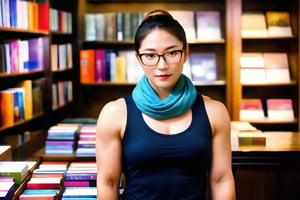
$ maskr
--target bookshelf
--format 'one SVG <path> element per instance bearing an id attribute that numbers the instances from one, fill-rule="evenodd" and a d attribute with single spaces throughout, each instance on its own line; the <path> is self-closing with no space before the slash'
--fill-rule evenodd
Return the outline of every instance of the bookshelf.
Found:
<path id="1" fill-rule="evenodd" d="M 95 39 L 91 40 L 87 39 L 87 35 L 90 31 L 86 31 L 86 14 L 113 13 L 128 13 L 147 12 L 156 9 L 164 9 L 170 11 L 187 11 L 192 12 L 196 15 L 196 11 L 208 11 L 213 10 L 220 14 L 220 24 L 221 38 L 205 40 L 198 40 L 198 39 L 189 41 L 190 48 L 190 52 L 197 53 L 204 53 L 211 52 L 215 53 L 217 66 L 216 79 L 212 81 L 195 82 L 197 90 L 205 94 L 221 101 L 230 107 L 228 95 L 230 91 L 228 83 L 230 78 L 227 76 L 229 63 L 226 58 L 230 41 L 226 40 L 228 36 L 226 28 L 228 25 L 228 11 L 226 1 L 197 1 L 193 0 L 185 1 L 174 1 L 170 0 L 146 2 L 142 1 L 94 1 L 88 0 L 79 2 L 79 8 L 78 21 L 80 26 L 79 45 L 79 50 L 92 49 L 112 49 L 116 51 L 133 51 L 133 39 L 125 40 L 112 39 L 106 40 L 99 40 Z M 123 96 L 129 94 L 132 90 L 136 82 L 119 82 L 117 83 L 112 81 L 96 82 L 84 83 L 80 84 L 79 105 L 80 110 L 79 112 L 80 116 L 97 118 L 100 111 L 104 104 L 109 101 Z"/>
<path id="2" fill-rule="evenodd" d="M 73 52 L 69 59 L 73 61 L 73 66 L 76 66 L 77 27 L 76 21 L 77 11 L 77 2 L 76 0 L 70 5 L 62 1 L 55 0 L 21 1 L 17 0 L 17 9 L 24 9 L 23 12 L 7 10 L 1 10 L 2 17 L 0 27 L 1 48 L 10 41 L 18 41 L 19 43 L 19 49 L 23 48 L 18 55 L 20 63 L 15 70 L 9 69 L 6 61 L 3 65 L 5 58 L 2 53 L 1 63 L 0 82 L 0 90 L 3 91 L 10 88 L 21 87 L 21 83 L 28 81 L 32 84 L 32 98 L 23 103 L 31 102 L 32 111 L 31 116 L 22 118 L 18 120 L 14 119 L 12 123 L 8 124 L 1 123 L 0 128 L 0 142 L 6 144 L 13 143 L 12 148 L 12 159 L 25 159 L 34 153 L 44 145 L 46 132 L 41 130 L 47 130 L 49 126 L 58 122 L 68 116 L 72 116 L 74 112 L 73 106 L 75 105 L 73 100 L 66 103 L 55 109 L 52 108 L 52 99 L 53 95 L 52 90 L 52 84 L 61 81 L 69 81 L 74 82 L 74 87 L 76 87 L 76 74 L 74 68 L 57 72 L 51 71 L 51 58 L 52 54 L 50 49 L 52 44 L 59 44 L 70 43 Z M 50 10 L 53 8 L 60 11 L 69 12 L 69 21 L 60 24 L 70 24 L 71 27 L 67 32 L 62 29 L 54 30 L 51 26 L 54 20 L 50 19 Z M 4 15 L 8 15 L 12 18 L 18 20 L 16 24 L 4 22 Z M 20 45 L 22 43 L 28 40 L 28 45 L 27 49 Z M 36 9 L 34 12 L 29 9 L 31 2 Z M 30 42 L 35 40 L 39 46 L 34 47 Z M 6 118 L 7 114 L 3 114 L 1 118 Z M 23 54 L 28 51 L 30 55 Z M 41 84 L 36 88 L 37 83 Z M 23 15 L 25 12 L 28 16 Z M 3 0 L 0 4 L 4 4 Z M 1 111 L 6 110 L 7 107 Z"/>
<path id="3" fill-rule="evenodd" d="M 260 98 L 263 102 L 263 107 L 265 114 L 267 111 L 266 100 L 270 98 L 278 98 L 291 99 L 293 103 L 293 110 L 295 117 L 293 120 L 285 121 L 286 122 L 269 120 L 267 116 L 264 120 L 251 120 L 250 122 L 258 128 L 267 131 L 299 131 L 299 71 L 298 67 L 299 63 L 299 44 L 298 40 L 299 36 L 299 23 L 298 19 L 299 13 L 299 1 L 268 1 L 270 0 L 259 1 L 231 0 L 232 12 L 232 16 L 236 16 L 229 20 L 236 25 L 233 29 L 233 40 L 234 47 L 230 53 L 233 56 L 228 59 L 233 59 L 231 75 L 233 81 L 231 86 L 233 90 L 231 100 L 233 107 L 231 115 L 233 119 L 239 120 L 239 107 L 242 98 Z M 283 82 L 241 83 L 240 64 L 240 59 L 243 53 L 285 53 L 288 57 L 290 80 Z M 293 34 L 289 36 L 277 35 L 279 36 L 269 35 L 259 35 L 243 36 L 241 35 L 242 25 L 242 16 L 246 13 L 261 13 L 265 16 L 268 11 L 281 11 L 288 12 L 290 16 L 290 26 Z"/>

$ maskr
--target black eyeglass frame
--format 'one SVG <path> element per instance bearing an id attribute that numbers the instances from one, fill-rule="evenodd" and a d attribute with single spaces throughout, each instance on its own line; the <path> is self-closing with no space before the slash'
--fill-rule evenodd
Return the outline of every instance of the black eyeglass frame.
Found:
<path id="1" fill-rule="evenodd" d="M 159 62 L 160 61 L 160 57 L 162 57 L 166 63 L 171 64 L 175 64 L 180 62 L 182 58 L 182 55 L 184 51 L 183 49 L 181 50 L 175 50 L 169 51 L 163 54 L 149 53 L 138 54 L 139 57 L 143 65 L 150 67 L 156 66 Z M 156 64 L 150 65 L 146 65 L 143 60 L 142 57 L 143 56 L 148 54 L 154 55 L 158 56 L 158 60 L 157 60 Z M 166 58 L 164 57 L 167 53 L 168 54 L 174 52 L 179 52 L 180 54 L 180 58 L 178 62 L 172 63 L 167 62 Z"/>

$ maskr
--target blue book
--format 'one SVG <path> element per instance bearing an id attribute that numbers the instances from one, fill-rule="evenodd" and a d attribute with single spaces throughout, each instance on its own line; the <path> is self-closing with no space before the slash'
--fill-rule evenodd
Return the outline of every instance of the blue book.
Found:
<path id="1" fill-rule="evenodd" d="M 17 27 L 17 0 L 9 0 L 9 4 L 10 20 L 10 26 L 13 27 Z"/>
<path id="2" fill-rule="evenodd" d="M 32 189 L 34 190 L 25 189 L 23 192 L 23 194 L 58 194 L 59 192 L 59 190 L 51 189 Z"/>

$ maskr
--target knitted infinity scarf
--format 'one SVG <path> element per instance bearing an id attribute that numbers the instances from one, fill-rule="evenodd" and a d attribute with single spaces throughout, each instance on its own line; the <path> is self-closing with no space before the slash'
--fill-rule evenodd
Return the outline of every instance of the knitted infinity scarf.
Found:
<path id="1" fill-rule="evenodd" d="M 133 91 L 132 96 L 135 103 L 139 110 L 144 113 L 156 119 L 160 120 L 174 117 L 184 113 L 189 110 L 196 100 L 197 92 L 193 84 L 190 79 L 186 76 L 182 74 L 170 94 L 167 98 L 163 100 L 158 97 L 155 91 L 154 91 L 145 75 L 141 79 L 137 84 Z"/>

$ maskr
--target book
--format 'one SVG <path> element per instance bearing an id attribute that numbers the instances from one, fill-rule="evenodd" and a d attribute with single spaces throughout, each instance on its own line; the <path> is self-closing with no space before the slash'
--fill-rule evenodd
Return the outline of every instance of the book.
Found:
<path id="1" fill-rule="evenodd" d="M 28 43 L 29 49 L 29 59 L 31 62 L 31 67 L 30 65 L 28 71 L 36 70 L 40 70 L 44 69 L 44 38 L 40 37 L 38 38 L 33 38 L 28 40 L 29 44 Z"/>
<path id="2" fill-rule="evenodd" d="M 134 83 L 138 82 L 141 77 L 142 77 L 143 73 L 143 71 L 135 56 L 135 51 L 131 50 L 122 50 L 118 51 L 118 56 L 121 57 L 122 57 L 121 60 L 118 60 L 117 63 L 118 64 L 116 72 L 116 76 L 121 77 L 121 79 L 125 78 L 127 82 Z M 126 58 L 125 59 L 125 66 L 123 66 L 123 58 Z M 124 69 L 125 67 L 125 75 L 123 74 L 122 73 Z"/>
<path id="3" fill-rule="evenodd" d="M 95 82 L 95 50 L 93 49 L 82 49 L 84 50 L 80 50 L 80 82 L 83 83 L 91 83 Z"/>
<path id="4" fill-rule="evenodd" d="M 25 93 L 24 94 L 24 114 L 25 120 L 28 120 L 32 118 L 33 116 L 33 99 L 32 82 L 34 81 L 30 80 L 23 80 L 25 81 L 21 81 L 17 86 L 21 88 L 24 88 Z"/>
<path id="5" fill-rule="evenodd" d="M 116 40 L 116 12 L 106 12 L 104 16 L 105 30 L 104 28 L 105 32 L 105 40 L 112 41 Z"/>
<path id="6" fill-rule="evenodd" d="M 9 91 L 11 91 L 13 94 L 13 116 L 14 122 L 16 122 L 21 121 L 25 119 L 24 112 L 24 95 L 25 91 L 24 88 L 10 88 L 6 90 Z"/>
<path id="7" fill-rule="evenodd" d="M 220 13 L 219 11 L 209 11 L 211 10 L 206 11 L 202 10 L 204 11 L 197 11 L 196 14 L 196 21 L 197 39 L 200 40 L 219 40 L 222 38 L 221 33 Z"/>
<path id="8" fill-rule="evenodd" d="M 9 10 L 5 11 L 11 13 L 9 14 L 10 18 L 10 27 L 15 27 L 16 29 L 17 25 L 17 16 L 18 18 L 17 9 L 17 0 L 9 0 Z"/>
<path id="9" fill-rule="evenodd" d="M 292 99 L 268 99 L 266 100 L 267 108 L 267 117 L 269 120 L 282 121 L 290 121 L 294 120 L 295 117 L 294 116 L 293 104 Z"/>
<path id="10" fill-rule="evenodd" d="M 254 126 L 248 122 L 244 121 L 231 121 L 231 142 L 234 147 L 236 147 L 246 145 L 265 145 L 266 143 L 266 136 L 262 131 L 258 129 Z"/>
<path id="11" fill-rule="evenodd" d="M 241 24 L 241 36 L 247 38 L 247 37 L 251 38 L 266 37 L 268 36 L 267 26 L 265 14 L 264 13 L 256 12 L 244 12 L 246 13 L 242 13 Z"/>
<path id="12" fill-rule="evenodd" d="M 209 53 L 191 53 L 189 56 L 189 60 L 191 69 L 192 81 L 196 81 L 194 82 L 201 81 L 215 81 L 217 78 L 217 68 L 216 55 L 215 53 L 211 53 L 207 52 Z"/>
<path id="13" fill-rule="evenodd" d="M 0 162 L 0 176 L 13 177 L 15 181 L 16 184 L 21 184 L 29 174 L 29 166 L 25 163 L 27 162 L 16 162 L 10 161 L 12 162 L 7 161 L 3 162 L 4 161 Z"/>
<path id="14" fill-rule="evenodd" d="M 28 40 L 20 40 L 19 43 L 19 72 L 25 72 L 29 70 L 29 67 L 28 69 L 27 65 L 29 61 L 29 45 Z"/>
<path id="15" fill-rule="evenodd" d="M 17 27 L 21 29 L 28 29 L 28 18 L 27 20 L 28 14 L 28 5 L 27 1 L 21 0 L 17 0 Z"/>
<path id="16" fill-rule="evenodd" d="M 10 49 L 10 56 L 11 70 L 9 71 L 14 72 L 19 72 L 19 45 L 20 39 L 17 39 L 9 41 Z"/>
<path id="17" fill-rule="evenodd" d="M 241 121 L 246 120 L 244 121 L 253 120 L 261 120 L 265 119 L 265 117 L 263 107 L 262 100 L 258 98 L 242 98 L 240 104 L 240 113 L 239 111 Z"/>
<path id="18" fill-rule="evenodd" d="M 14 92 L 7 89 L 8 90 L 4 90 L 0 91 L 0 104 L 1 122 L 1 126 L 5 127 L 12 126 L 14 123 Z"/>
<path id="19" fill-rule="evenodd" d="M 9 0 L 5 0 L 1 1 L 2 5 L 3 25 L 3 26 L 8 27 L 12 26 L 11 25 L 10 20 L 10 14 L 9 10 L 10 10 L 9 4 Z"/>
<path id="20" fill-rule="evenodd" d="M 291 81 L 290 74 L 288 59 L 288 57 L 287 53 L 282 52 L 278 52 L 274 53 L 269 52 L 263 54 L 265 67 L 266 76 L 266 80 L 267 82 L 276 83 L 287 83 Z"/>
<path id="21" fill-rule="evenodd" d="M 241 54 L 240 63 L 240 79 L 242 84 L 262 83 L 265 83 L 266 81 L 265 65 L 264 60 L 263 53 L 255 52 L 249 52 L 245 53 L 245 52 Z"/>
<path id="22" fill-rule="evenodd" d="M 42 3 L 40 0 L 37 5 L 38 7 L 38 30 L 49 31 L 49 4 L 47 0 L 43 0 Z"/>
<path id="23" fill-rule="evenodd" d="M 66 187 L 62 195 L 62 199 L 69 198 L 84 198 L 82 199 L 96 198 L 97 196 L 97 188 L 95 187 Z"/>
<path id="24" fill-rule="evenodd" d="M 106 61 L 105 50 L 103 49 L 96 49 L 95 52 L 95 81 L 98 82 L 103 82 L 105 79 L 105 67 Z"/>
<path id="25" fill-rule="evenodd" d="M 194 11 L 188 10 L 170 10 L 169 12 L 173 17 L 175 19 L 181 24 L 185 31 L 188 42 L 191 42 L 196 40 L 196 30 L 195 19 L 195 15 Z"/>
<path id="26" fill-rule="evenodd" d="M 57 194 L 53 194 L 49 193 L 51 194 L 22 194 L 19 196 L 19 200 L 57 200 L 57 196 L 58 196 Z"/>
<path id="27" fill-rule="evenodd" d="M 264 145 L 262 146 L 266 145 L 266 136 L 263 132 L 259 130 L 254 130 L 256 131 L 252 131 L 242 132 L 238 133 L 238 141 L 239 145 Z"/>
<path id="28" fill-rule="evenodd" d="M 281 36 L 279 37 L 285 36 L 289 37 L 293 35 L 291 25 L 289 12 L 281 11 L 267 11 L 266 13 L 266 17 L 268 29 L 268 32 L 269 36 Z"/>
<path id="29" fill-rule="evenodd" d="M 14 181 L 12 180 L 1 180 L 0 178 L 0 199 L 2 199 L 7 200 L 12 199 L 13 196 L 16 189 L 16 185 Z"/>
<path id="30" fill-rule="evenodd" d="M 105 14 L 103 13 L 95 13 L 94 19 L 91 16 L 91 19 L 86 19 L 89 20 L 93 20 L 95 21 L 93 22 L 88 22 L 86 23 L 90 23 L 87 28 L 87 29 L 86 33 L 89 40 L 94 40 L 94 39 L 98 41 L 104 41 L 105 39 Z"/>
<path id="31" fill-rule="evenodd" d="M 59 67 L 58 69 L 58 45 L 56 44 L 51 44 L 50 50 L 51 52 L 51 71 L 58 71 Z"/>
<path id="32" fill-rule="evenodd" d="M 67 48 L 66 44 L 59 44 L 58 47 L 58 66 L 59 70 L 63 70 L 67 69 Z"/>
<path id="33" fill-rule="evenodd" d="M 55 178 L 30 178 L 30 180 L 26 183 L 27 189 L 33 190 L 34 189 L 60 189 L 62 185 L 62 180 L 63 179 L 54 177 Z"/>

